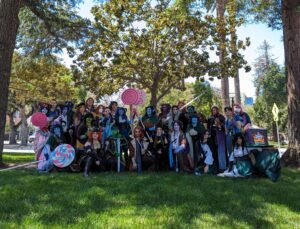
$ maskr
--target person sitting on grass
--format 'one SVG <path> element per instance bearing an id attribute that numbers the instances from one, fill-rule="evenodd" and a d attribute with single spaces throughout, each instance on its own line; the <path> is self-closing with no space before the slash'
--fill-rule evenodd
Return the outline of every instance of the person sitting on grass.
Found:
<path id="1" fill-rule="evenodd" d="M 249 153 L 249 152 L 246 146 L 246 142 L 244 137 L 242 133 L 239 133 L 235 135 L 234 142 L 234 149 L 229 158 L 229 168 L 222 173 L 218 174 L 218 176 L 225 177 L 248 177 L 252 175 L 252 168 L 255 163 L 255 159 L 253 154 Z"/>
<path id="2" fill-rule="evenodd" d="M 201 175 L 200 167 L 204 165 L 203 172 L 205 174 L 209 173 L 211 165 L 212 167 L 214 161 L 212 153 L 210 146 L 208 144 L 208 140 L 210 136 L 210 134 L 208 130 L 205 130 L 200 136 L 200 147 L 201 145 L 200 151 L 201 155 L 199 159 L 197 164 L 195 164 L 195 175 Z"/>

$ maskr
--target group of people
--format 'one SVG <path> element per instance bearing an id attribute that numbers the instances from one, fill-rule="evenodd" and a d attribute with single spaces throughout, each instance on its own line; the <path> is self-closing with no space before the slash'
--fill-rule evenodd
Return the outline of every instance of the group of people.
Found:
<path id="1" fill-rule="evenodd" d="M 73 146 L 76 152 L 75 160 L 67 169 L 71 171 L 81 171 L 87 177 L 91 171 L 114 171 L 118 168 L 122 171 L 136 171 L 140 173 L 144 171 L 171 171 L 192 173 L 199 175 L 206 173 L 214 173 L 223 176 L 240 177 L 247 176 L 250 171 L 241 171 L 236 165 L 240 159 L 252 164 L 254 159 L 246 148 L 247 130 L 252 124 L 249 115 L 243 111 L 240 105 L 235 103 L 233 107 L 226 107 L 223 116 L 217 106 L 211 106 L 211 115 L 207 118 L 196 111 L 193 105 L 186 106 L 184 102 L 179 102 L 175 105 L 162 104 L 158 113 L 154 106 L 146 106 L 144 114 L 139 115 L 136 109 L 131 109 L 128 113 L 126 108 L 119 106 L 117 102 L 113 101 L 108 106 L 96 105 L 93 98 L 89 98 L 84 102 L 79 104 L 74 107 L 73 103 L 68 101 L 60 105 L 54 100 L 48 104 L 44 103 L 40 104 L 40 112 L 46 114 L 49 123 L 37 131 L 34 146 L 37 159 L 41 161 L 38 166 L 39 171 L 49 172 L 55 168 L 48 154 L 61 144 L 69 144 Z M 120 160 L 118 167 L 118 156 Z"/>

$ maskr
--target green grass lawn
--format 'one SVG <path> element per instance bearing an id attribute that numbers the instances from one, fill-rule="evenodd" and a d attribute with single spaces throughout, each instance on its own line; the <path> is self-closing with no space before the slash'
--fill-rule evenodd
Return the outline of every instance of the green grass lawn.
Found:
<path id="1" fill-rule="evenodd" d="M 3 153 L 3 159 L 4 163 L 14 163 L 18 164 L 23 163 L 34 161 L 34 154 L 26 153 Z"/>
<path id="2" fill-rule="evenodd" d="M 221 178 L 214 176 L 207 176 L 197 177 L 193 175 L 169 173 L 145 173 L 141 175 L 130 173 L 117 174 L 113 173 L 104 173 L 92 174 L 90 178 L 85 178 L 80 174 L 63 173 L 39 174 L 33 170 L 15 170 L 0 173 L 0 228 L 153 228 L 289 228 L 300 228 L 300 172 L 292 169 L 284 169 L 278 182 L 274 183 L 267 179 L 262 178 L 256 179 L 240 179 L 236 180 Z"/>

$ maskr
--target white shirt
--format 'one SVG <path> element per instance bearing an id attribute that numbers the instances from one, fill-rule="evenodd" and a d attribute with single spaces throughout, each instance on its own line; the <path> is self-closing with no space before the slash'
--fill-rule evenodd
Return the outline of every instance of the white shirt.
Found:
<path id="1" fill-rule="evenodd" d="M 229 158 L 229 161 L 234 161 L 234 158 L 241 157 L 242 157 L 248 154 L 247 148 L 245 146 L 243 151 L 242 147 L 238 147 L 238 148 L 235 147 L 233 152 L 231 154 Z"/>

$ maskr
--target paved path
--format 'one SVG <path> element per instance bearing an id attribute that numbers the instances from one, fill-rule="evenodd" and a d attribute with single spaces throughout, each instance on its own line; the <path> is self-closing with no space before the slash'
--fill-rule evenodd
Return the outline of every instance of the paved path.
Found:
<path id="1" fill-rule="evenodd" d="M 13 153 L 34 153 L 33 149 L 33 145 L 31 144 L 26 145 L 28 146 L 20 146 L 20 144 L 10 145 L 9 146 L 8 141 L 5 141 L 4 144 L 4 148 L 3 152 L 6 153 L 12 152 Z"/>

